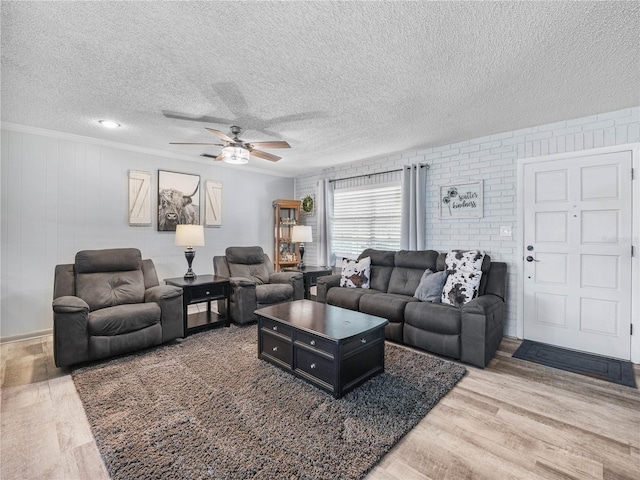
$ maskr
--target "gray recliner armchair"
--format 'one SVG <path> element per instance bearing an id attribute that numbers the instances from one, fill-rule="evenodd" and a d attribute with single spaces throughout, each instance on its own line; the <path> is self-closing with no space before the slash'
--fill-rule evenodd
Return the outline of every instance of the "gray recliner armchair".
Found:
<path id="1" fill-rule="evenodd" d="M 54 360 L 57 367 L 64 367 L 83 362 L 100 359 L 160 344 L 183 336 L 182 288 L 159 284 L 154 265 L 151 260 L 142 260 L 140 250 L 132 248 L 89 250 L 77 252 L 74 264 L 57 265 L 55 269 L 53 311 Z"/>
<path id="2" fill-rule="evenodd" d="M 214 274 L 231 278 L 230 319 L 236 323 L 242 324 L 258 320 L 254 313 L 256 309 L 279 303 L 302 299 L 304 295 L 303 275 L 298 272 L 274 272 L 273 264 L 261 247 L 230 247 L 225 250 L 225 256 L 213 256 Z M 218 308 L 221 314 L 225 307 L 224 302 L 219 302 Z"/>

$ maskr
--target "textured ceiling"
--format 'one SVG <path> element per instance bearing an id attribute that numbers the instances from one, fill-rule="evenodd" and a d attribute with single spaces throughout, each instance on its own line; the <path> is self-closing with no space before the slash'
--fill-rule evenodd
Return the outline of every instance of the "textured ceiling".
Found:
<path id="1" fill-rule="evenodd" d="M 436 146 L 496 133 L 640 105 L 640 2 L 104 2 L 50 2 L 2 1 L 2 121 L 169 151 L 209 163 L 199 153 L 219 153 L 219 147 L 169 146 L 168 141 L 217 142 L 204 126 L 228 132 L 233 123 L 245 128 L 244 140 L 287 140 L 293 149 L 269 151 L 284 157 L 278 164 L 252 157 L 252 166 L 275 174 L 294 175 L 337 164 L 422 147 Z M 120 130 L 105 130 L 95 122 L 106 117 L 122 123 Z"/>

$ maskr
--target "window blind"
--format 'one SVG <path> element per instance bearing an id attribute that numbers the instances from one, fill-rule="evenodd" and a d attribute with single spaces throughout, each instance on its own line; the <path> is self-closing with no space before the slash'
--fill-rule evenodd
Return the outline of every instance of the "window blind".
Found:
<path id="1" fill-rule="evenodd" d="M 398 181 L 391 184 L 373 185 L 355 188 L 336 189 L 334 193 L 334 211 L 332 227 L 332 250 L 338 260 L 342 257 L 356 258 L 366 248 L 371 248 L 387 250 L 400 250 L 401 214 L 401 185 Z"/>

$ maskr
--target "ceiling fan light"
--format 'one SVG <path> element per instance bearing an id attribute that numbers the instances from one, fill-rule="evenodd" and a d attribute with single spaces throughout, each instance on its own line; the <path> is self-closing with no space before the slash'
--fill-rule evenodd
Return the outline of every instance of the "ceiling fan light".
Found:
<path id="1" fill-rule="evenodd" d="M 227 163 L 234 164 L 245 164 L 249 162 L 250 154 L 249 150 L 241 147 L 229 146 L 225 146 L 222 150 L 223 161 Z"/>

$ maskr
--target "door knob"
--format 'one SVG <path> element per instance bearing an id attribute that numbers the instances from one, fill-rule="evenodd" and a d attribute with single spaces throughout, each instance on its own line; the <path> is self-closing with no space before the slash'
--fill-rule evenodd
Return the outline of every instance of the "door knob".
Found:
<path id="1" fill-rule="evenodd" d="M 539 262 L 539 260 L 535 259 L 531 256 L 527 256 L 526 259 L 526 261 L 531 262 Z"/>

